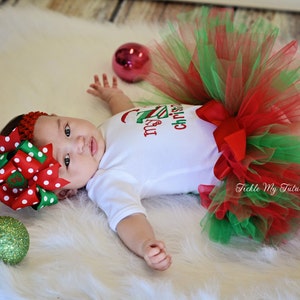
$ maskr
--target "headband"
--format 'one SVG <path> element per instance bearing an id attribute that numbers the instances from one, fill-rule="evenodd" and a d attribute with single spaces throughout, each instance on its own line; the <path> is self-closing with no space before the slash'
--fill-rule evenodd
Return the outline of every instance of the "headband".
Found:
<path id="1" fill-rule="evenodd" d="M 24 115 L 18 125 L 18 129 L 21 140 L 29 140 L 31 143 L 33 140 L 33 133 L 35 124 L 38 118 L 43 115 L 48 115 L 47 113 L 38 111 L 34 111 L 36 112 L 30 112 Z"/>
<path id="2" fill-rule="evenodd" d="M 35 147 L 28 139 L 32 141 L 34 125 L 39 116 L 48 114 L 38 112 L 34 112 L 28 114 L 22 119 L 20 129 L 18 125 L 8 136 L 0 136 L 0 201 L 15 210 L 29 206 L 31 206 L 35 209 L 39 210 L 43 207 L 52 205 L 57 203 L 58 199 L 56 195 L 53 191 L 62 187 L 69 183 L 66 179 L 59 178 L 59 170 L 60 164 L 52 157 L 52 143 L 39 148 Z M 19 130 L 23 133 L 19 134 Z"/>

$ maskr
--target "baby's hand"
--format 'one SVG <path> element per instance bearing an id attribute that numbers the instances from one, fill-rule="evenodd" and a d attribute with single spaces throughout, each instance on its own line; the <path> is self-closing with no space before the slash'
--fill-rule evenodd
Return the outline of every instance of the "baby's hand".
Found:
<path id="1" fill-rule="evenodd" d="M 87 90 L 88 93 L 100 98 L 106 102 L 109 103 L 115 96 L 120 97 L 120 96 L 124 96 L 123 92 L 118 88 L 117 78 L 113 75 L 112 82 L 112 86 L 109 85 L 108 79 L 106 74 L 103 74 L 102 77 L 103 84 L 102 85 L 100 81 L 98 75 L 94 75 L 94 83 L 90 84 L 90 89 Z"/>
<path id="2" fill-rule="evenodd" d="M 171 257 L 171 256 L 166 253 L 166 251 L 164 243 L 160 241 L 148 241 L 147 242 L 144 246 L 144 259 L 148 265 L 149 266 L 154 269 L 157 270 L 163 271 L 169 268 L 172 262 Z"/>

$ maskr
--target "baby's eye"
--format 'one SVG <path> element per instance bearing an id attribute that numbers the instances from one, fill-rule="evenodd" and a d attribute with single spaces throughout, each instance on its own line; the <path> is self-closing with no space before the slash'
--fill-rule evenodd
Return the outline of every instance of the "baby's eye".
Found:
<path id="1" fill-rule="evenodd" d="M 70 156 L 68 153 L 64 158 L 64 163 L 67 169 L 69 167 L 70 163 Z"/>
<path id="2" fill-rule="evenodd" d="M 70 136 L 71 132 L 71 130 L 69 124 L 66 124 L 66 125 L 64 129 L 65 134 L 68 138 Z"/>

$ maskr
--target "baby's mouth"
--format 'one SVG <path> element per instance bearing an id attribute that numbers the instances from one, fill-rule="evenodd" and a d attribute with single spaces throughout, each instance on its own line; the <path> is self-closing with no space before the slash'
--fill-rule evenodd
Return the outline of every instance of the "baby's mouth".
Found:
<path id="1" fill-rule="evenodd" d="M 90 141 L 90 151 L 92 156 L 93 156 L 97 153 L 98 149 L 98 147 L 96 139 L 93 137 L 92 137 Z"/>

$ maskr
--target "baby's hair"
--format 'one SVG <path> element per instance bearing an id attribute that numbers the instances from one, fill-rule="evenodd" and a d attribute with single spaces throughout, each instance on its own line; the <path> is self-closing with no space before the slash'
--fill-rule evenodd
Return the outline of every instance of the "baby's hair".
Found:
<path id="1" fill-rule="evenodd" d="M 20 134 L 21 141 L 26 140 L 30 141 L 32 144 L 33 140 L 33 137 L 34 127 L 37 120 L 40 116 L 48 116 L 48 114 L 44 112 L 36 111 L 32 111 L 26 114 L 20 115 L 14 118 L 2 129 L 1 134 L 6 136 L 10 134 L 13 130 L 14 128 L 18 128 L 19 136 Z"/>
<path id="2" fill-rule="evenodd" d="M 6 125 L 1 131 L 1 135 L 7 136 L 11 133 L 14 128 L 18 127 L 18 126 L 24 115 L 24 114 L 20 115 L 19 115 L 10 120 Z"/>

